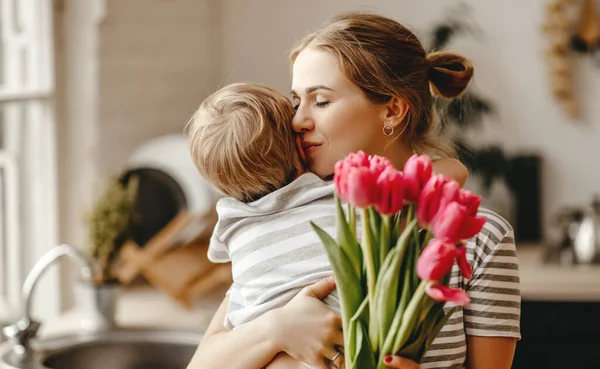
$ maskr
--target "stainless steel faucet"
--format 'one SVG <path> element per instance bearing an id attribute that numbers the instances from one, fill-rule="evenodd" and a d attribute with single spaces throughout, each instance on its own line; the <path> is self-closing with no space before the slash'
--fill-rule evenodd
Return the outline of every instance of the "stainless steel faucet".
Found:
<path id="1" fill-rule="evenodd" d="M 27 277 L 23 285 L 21 294 L 24 307 L 23 317 L 14 324 L 4 328 L 3 332 L 7 339 L 13 342 L 13 350 L 16 355 L 24 355 L 29 347 L 30 340 L 34 338 L 41 324 L 33 319 L 31 315 L 32 296 L 38 282 L 41 277 L 48 268 L 63 257 L 68 257 L 80 265 L 82 277 L 90 280 L 93 276 L 93 266 L 89 259 L 81 252 L 74 247 L 66 244 L 62 244 L 53 248 L 44 255 L 33 267 Z"/>

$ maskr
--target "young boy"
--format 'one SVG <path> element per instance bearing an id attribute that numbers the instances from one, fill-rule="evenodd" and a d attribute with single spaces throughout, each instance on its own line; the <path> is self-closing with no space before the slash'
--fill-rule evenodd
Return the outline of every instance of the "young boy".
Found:
<path id="1" fill-rule="evenodd" d="M 261 85 L 240 83 L 227 86 L 214 93 L 203 102 L 186 127 L 192 158 L 202 175 L 228 197 L 220 199 L 217 205 L 219 219 L 213 233 L 208 252 L 209 260 L 219 263 L 232 262 L 233 284 L 229 291 L 229 303 L 225 326 L 233 330 L 272 309 L 285 305 L 304 287 L 312 284 L 332 274 L 329 261 L 318 237 L 310 225 L 311 221 L 330 234 L 335 234 L 335 209 L 333 199 L 334 185 L 305 170 L 299 156 L 291 121 L 295 113 L 290 101 L 276 90 Z M 442 159 L 435 162 L 433 169 L 456 178 L 463 183 L 467 176 L 466 168 L 455 159 Z M 325 298 L 324 302 L 336 311 L 340 309 L 335 292 Z M 278 362 L 290 361 L 284 367 L 292 367 L 293 359 L 278 354 Z"/>

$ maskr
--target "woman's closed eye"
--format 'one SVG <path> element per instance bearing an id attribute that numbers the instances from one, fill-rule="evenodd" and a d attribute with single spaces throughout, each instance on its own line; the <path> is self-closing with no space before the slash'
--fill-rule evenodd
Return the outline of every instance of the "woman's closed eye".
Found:
<path id="1" fill-rule="evenodd" d="M 328 106 L 331 102 L 332 101 L 317 101 L 319 102 L 315 102 L 315 106 L 319 108 L 324 108 Z M 300 104 L 299 103 L 293 105 L 293 108 L 296 112 L 299 108 Z"/>

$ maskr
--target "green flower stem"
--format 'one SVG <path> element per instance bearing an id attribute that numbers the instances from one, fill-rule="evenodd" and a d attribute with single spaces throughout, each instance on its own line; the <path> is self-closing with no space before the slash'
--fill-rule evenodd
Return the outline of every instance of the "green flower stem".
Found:
<path id="1" fill-rule="evenodd" d="M 363 209 L 361 218 L 362 230 L 362 239 L 363 255 L 365 263 L 365 267 L 367 283 L 367 295 L 369 303 L 369 313 L 368 332 L 369 340 L 371 345 L 371 349 L 375 352 L 378 345 L 378 339 L 377 330 L 378 324 L 377 319 L 378 319 L 375 308 L 375 299 L 376 275 L 377 271 L 376 268 L 375 257 L 379 258 L 379 253 L 375 251 L 377 248 L 375 244 L 373 232 L 371 228 L 372 217 L 370 209 Z M 377 260 L 377 264 L 379 264 L 379 260 Z"/>
<path id="2" fill-rule="evenodd" d="M 408 205 L 407 218 L 406 222 L 407 224 L 414 218 L 415 214 L 415 204 L 410 204 Z"/>
<path id="3" fill-rule="evenodd" d="M 382 215 L 381 231 L 380 250 L 379 248 L 380 253 L 379 257 L 380 261 L 380 265 L 382 265 L 390 249 L 390 239 L 391 221 L 391 217 L 388 215 Z"/>
<path id="4" fill-rule="evenodd" d="M 401 325 L 392 350 L 393 353 L 398 353 L 403 344 L 406 342 L 409 337 L 412 328 L 417 318 L 418 309 L 420 304 L 422 300 L 425 295 L 425 291 L 428 281 L 421 281 L 410 301 L 403 316 Z"/>
<path id="5" fill-rule="evenodd" d="M 374 296 L 375 305 L 370 307 L 376 314 L 376 318 L 378 322 L 378 332 L 370 332 L 370 336 L 372 340 L 372 344 L 378 343 L 378 347 L 383 349 L 385 344 L 385 340 L 390 330 L 397 332 L 399 325 L 399 320 L 394 329 L 392 325 L 394 317 L 399 305 L 398 296 L 400 290 L 399 286 L 402 280 L 401 275 L 403 275 L 402 269 L 405 262 L 405 254 L 410 251 L 410 239 L 412 229 L 416 228 L 417 220 L 413 220 L 407 227 L 397 242 L 396 246 L 389 251 L 377 277 L 376 290 Z M 406 290 L 401 290 L 404 295 Z M 392 342 L 387 345 L 390 347 Z M 376 342 L 373 337 L 377 338 Z"/>
<path id="6" fill-rule="evenodd" d="M 356 211 L 355 207 L 349 204 L 349 227 L 351 232 L 354 237 L 355 239 L 356 237 Z"/>
<path id="7" fill-rule="evenodd" d="M 421 249 L 425 248 L 429 243 L 431 240 L 433 235 L 431 231 L 428 229 L 427 228 L 423 244 L 421 245 Z"/>
<path id="8" fill-rule="evenodd" d="M 368 209 L 363 209 L 362 212 L 361 222 L 362 224 L 362 239 L 363 255 L 365 259 L 366 265 L 365 264 L 366 270 L 367 280 L 368 294 L 370 306 L 372 306 L 373 296 L 375 289 L 376 278 L 375 271 L 374 256 L 372 252 L 373 247 L 372 246 L 371 232 L 369 231 L 370 227 L 369 214 Z"/>

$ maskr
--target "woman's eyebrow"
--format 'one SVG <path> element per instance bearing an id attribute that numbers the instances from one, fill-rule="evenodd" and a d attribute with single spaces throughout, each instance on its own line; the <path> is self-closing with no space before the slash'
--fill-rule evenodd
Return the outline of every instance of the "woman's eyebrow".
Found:
<path id="1" fill-rule="evenodd" d="M 324 85 L 314 85 L 316 86 L 312 86 L 305 89 L 305 93 L 308 94 L 309 94 L 318 90 L 323 90 L 334 91 L 333 89 Z M 298 95 L 293 89 L 291 92 L 292 97 L 293 96 L 298 96 Z"/>

